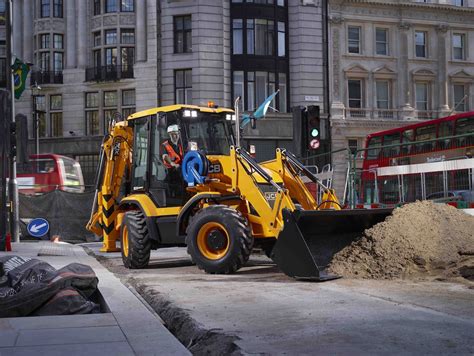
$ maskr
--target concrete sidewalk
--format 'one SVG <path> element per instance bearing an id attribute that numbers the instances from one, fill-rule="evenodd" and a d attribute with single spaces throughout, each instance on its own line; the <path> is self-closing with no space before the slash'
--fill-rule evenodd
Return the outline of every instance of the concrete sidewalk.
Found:
<path id="1" fill-rule="evenodd" d="M 0 255 L 11 254 L 44 260 L 57 269 L 74 262 L 91 266 L 99 279 L 99 289 L 110 311 L 109 313 L 82 315 L 12 318 L 0 319 L 0 356 L 27 355 L 101 355 L 161 355 L 165 354 L 190 355 L 189 351 L 166 329 L 158 315 L 144 302 L 91 256 L 87 255 L 82 247 L 61 243 L 41 242 L 23 242 L 12 245 L 13 252 L 0 252 Z"/>

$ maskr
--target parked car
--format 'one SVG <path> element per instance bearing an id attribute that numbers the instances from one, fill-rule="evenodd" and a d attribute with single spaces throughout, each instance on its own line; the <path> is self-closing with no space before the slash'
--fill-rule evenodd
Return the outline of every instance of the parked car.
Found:
<path id="1" fill-rule="evenodd" d="M 443 191 L 432 193 L 427 196 L 427 200 L 432 200 L 440 202 L 458 201 L 473 202 L 474 202 L 474 191 L 472 190 L 452 190 L 447 192 L 447 196 L 446 197 Z"/>

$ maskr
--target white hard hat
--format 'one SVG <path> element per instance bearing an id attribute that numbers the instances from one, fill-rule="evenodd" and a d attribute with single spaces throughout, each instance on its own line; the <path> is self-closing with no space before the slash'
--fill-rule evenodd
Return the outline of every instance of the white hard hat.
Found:
<path id="1" fill-rule="evenodd" d="M 168 126 L 167 131 L 167 133 L 175 132 L 179 132 L 179 129 L 178 125 L 174 124 L 176 125 L 172 125 Z"/>

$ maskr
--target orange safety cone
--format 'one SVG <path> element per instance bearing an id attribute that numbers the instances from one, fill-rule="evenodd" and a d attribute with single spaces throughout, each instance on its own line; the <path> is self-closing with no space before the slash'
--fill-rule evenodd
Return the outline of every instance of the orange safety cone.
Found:
<path id="1" fill-rule="evenodd" d="M 5 250 L 8 251 L 12 251 L 11 241 L 11 237 L 10 233 L 7 233 L 6 235 L 6 239 Z"/>

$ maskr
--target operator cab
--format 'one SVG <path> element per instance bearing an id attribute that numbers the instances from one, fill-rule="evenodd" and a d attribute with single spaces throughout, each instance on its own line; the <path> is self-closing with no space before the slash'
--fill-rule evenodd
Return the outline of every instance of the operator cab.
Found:
<path id="1" fill-rule="evenodd" d="M 201 107 L 188 105 L 174 105 L 144 111 L 132 115 L 129 119 L 129 125 L 134 125 L 134 138 L 131 179 L 131 190 L 135 192 L 148 192 L 158 206 L 163 207 L 182 206 L 186 199 L 186 186 L 183 180 L 181 169 L 182 160 L 189 150 L 200 151 L 205 155 L 229 155 L 230 147 L 235 144 L 232 127 L 235 116 L 232 110 Z M 177 131 L 177 141 L 175 135 Z"/>

